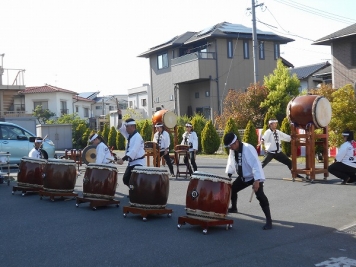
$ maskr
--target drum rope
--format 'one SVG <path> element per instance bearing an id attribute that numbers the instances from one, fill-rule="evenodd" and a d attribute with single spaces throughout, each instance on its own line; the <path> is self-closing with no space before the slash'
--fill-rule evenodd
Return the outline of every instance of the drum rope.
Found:
<path id="1" fill-rule="evenodd" d="M 226 214 L 217 213 L 213 212 L 209 212 L 198 210 L 194 210 L 189 208 L 185 208 L 187 215 L 189 215 L 204 218 L 210 219 L 225 218 L 226 216 Z"/>
<path id="2" fill-rule="evenodd" d="M 114 196 L 104 195 L 100 194 L 84 193 L 83 194 L 84 196 L 96 198 L 102 198 L 111 200 L 114 199 Z"/>
<path id="3" fill-rule="evenodd" d="M 21 186 L 28 187 L 43 188 L 43 185 L 33 184 L 28 183 L 18 182 L 18 185 Z"/>
<path id="4" fill-rule="evenodd" d="M 141 204 L 129 202 L 130 205 L 134 207 L 149 209 L 155 209 L 164 208 L 167 206 L 165 205 L 151 205 Z"/>
<path id="5" fill-rule="evenodd" d="M 68 193 L 72 193 L 74 191 L 74 187 L 73 189 L 51 189 L 43 187 L 44 190 L 49 192 L 53 191 L 51 192 L 59 192 Z"/>

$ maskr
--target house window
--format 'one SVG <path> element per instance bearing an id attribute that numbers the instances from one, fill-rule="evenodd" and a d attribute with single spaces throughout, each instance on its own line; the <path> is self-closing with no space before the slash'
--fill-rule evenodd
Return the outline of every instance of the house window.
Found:
<path id="1" fill-rule="evenodd" d="M 159 97 L 158 96 L 155 100 L 156 103 L 159 103 L 160 101 Z"/>
<path id="2" fill-rule="evenodd" d="M 79 107 L 77 106 L 76 105 L 75 109 L 78 114 L 79 111 Z"/>
<path id="3" fill-rule="evenodd" d="M 265 42 L 261 41 L 259 43 L 259 59 L 264 60 L 265 58 L 264 43 Z"/>
<path id="4" fill-rule="evenodd" d="M 195 98 L 199 98 L 199 92 L 196 92 L 195 94 Z"/>
<path id="5" fill-rule="evenodd" d="M 274 43 L 274 59 L 277 60 L 280 56 L 280 48 L 279 43 Z"/>
<path id="6" fill-rule="evenodd" d="M 84 108 L 84 117 L 89 117 L 89 109 L 88 108 Z"/>
<path id="7" fill-rule="evenodd" d="M 129 101 L 129 108 L 133 108 L 133 101 Z"/>
<path id="8" fill-rule="evenodd" d="M 227 40 L 227 56 L 228 58 L 232 58 L 233 56 L 233 41 L 231 40 Z"/>
<path id="9" fill-rule="evenodd" d="M 102 109 L 102 107 L 103 106 L 99 105 L 95 107 L 97 111 L 98 110 Z"/>
<path id="10" fill-rule="evenodd" d="M 147 102 L 146 99 L 141 99 L 141 106 L 147 106 Z"/>
<path id="11" fill-rule="evenodd" d="M 158 59 L 157 57 L 158 63 L 158 69 L 161 69 L 168 68 L 168 54 L 166 53 L 165 53 L 158 55 Z"/>
<path id="12" fill-rule="evenodd" d="M 249 59 L 249 42 L 248 40 L 244 40 L 243 43 L 243 49 L 244 59 Z"/>
<path id="13" fill-rule="evenodd" d="M 356 42 L 352 42 L 351 45 L 351 64 L 352 66 L 356 66 Z"/>
<path id="14" fill-rule="evenodd" d="M 206 97 L 209 97 L 210 96 L 210 92 L 208 91 L 206 91 L 205 94 Z"/>
<path id="15" fill-rule="evenodd" d="M 35 101 L 34 104 L 34 108 L 35 110 L 37 106 L 42 106 L 42 110 L 44 110 L 48 109 L 48 101 Z"/>
<path id="16" fill-rule="evenodd" d="M 113 106 L 109 106 L 109 111 L 111 111 L 115 109 L 115 107 Z"/>

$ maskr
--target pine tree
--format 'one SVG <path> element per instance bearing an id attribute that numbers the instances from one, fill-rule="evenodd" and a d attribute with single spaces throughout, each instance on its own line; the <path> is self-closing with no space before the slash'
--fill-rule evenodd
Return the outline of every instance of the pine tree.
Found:
<path id="1" fill-rule="evenodd" d="M 284 133 L 288 134 L 289 135 L 291 134 L 291 130 L 289 121 L 287 117 L 283 119 L 282 124 L 280 128 L 280 130 Z M 282 150 L 289 158 L 291 155 L 291 142 L 286 142 L 282 141 L 281 148 L 282 146 Z"/>
<path id="2" fill-rule="evenodd" d="M 250 144 L 256 148 L 257 148 L 258 141 L 258 137 L 255 126 L 253 125 L 252 121 L 249 121 L 245 129 L 243 139 L 242 141 Z"/>
<path id="3" fill-rule="evenodd" d="M 119 150 L 125 150 L 125 149 L 126 143 L 125 145 L 126 140 L 124 136 L 119 132 L 121 131 L 117 131 L 116 142 L 116 148 Z"/>
<path id="4" fill-rule="evenodd" d="M 145 142 L 153 140 L 152 139 L 152 121 L 151 123 L 147 120 L 144 121 L 141 131 L 140 132 L 140 133 L 142 137 Z"/>
<path id="5" fill-rule="evenodd" d="M 104 138 L 105 142 L 107 142 L 109 133 L 109 128 L 108 124 L 105 123 L 104 126 L 101 136 Z"/>
<path id="6" fill-rule="evenodd" d="M 235 134 L 238 138 L 240 141 L 241 139 L 239 133 L 238 128 L 236 124 L 234 119 L 233 118 L 229 118 L 226 124 L 224 131 L 223 138 L 227 133 L 231 132 Z M 230 149 L 228 148 L 224 148 L 225 153 L 228 154 Z M 222 137 L 221 143 L 224 145 L 223 143 L 223 139 Z"/>
<path id="7" fill-rule="evenodd" d="M 216 130 L 213 125 L 211 120 L 209 120 L 202 131 L 201 135 L 202 141 L 201 139 L 202 148 L 203 152 L 207 154 L 212 154 L 216 152 L 219 148 L 220 144 L 220 139 L 218 134 Z"/>
<path id="8" fill-rule="evenodd" d="M 200 151 L 202 150 L 201 143 L 201 133 L 203 129 L 204 128 L 207 121 L 201 114 L 197 113 L 198 114 L 195 114 L 191 122 L 193 127 L 193 129 L 196 133 L 198 137 L 198 151 Z"/>
<path id="9" fill-rule="evenodd" d="M 108 143 L 107 143 L 109 148 L 114 147 L 112 148 L 117 149 L 116 142 L 117 131 L 116 130 L 114 126 L 113 125 L 110 129 L 110 131 L 108 137 Z"/>

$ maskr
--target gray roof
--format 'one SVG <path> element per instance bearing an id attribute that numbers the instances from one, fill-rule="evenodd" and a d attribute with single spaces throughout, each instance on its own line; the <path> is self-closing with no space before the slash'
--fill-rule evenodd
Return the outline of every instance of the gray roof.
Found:
<path id="1" fill-rule="evenodd" d="M 296 74 L 299 80 L 300 79 L 304 79 L 312 75 L 329 66 L 330 66 L 330 64 L 327 60 L 326 62 L 315 64 L 304 66 L 299 67 L 291 69 L 289 69 L 291 75 Z"/>
<path id="2" fill-rule="evenodd" d="M 351 36 L 356 35 L 356 23 L 345 28 L 335 32 L 317 40 L 312 44 L 317 45 L 331 45 L 331 44 L 334 40 L 343 38 Z"/>
<path id="3" fill-rule="evenodd" d="M 80 97 L 90 99 L 92 100 L 93 99 L 101 92 L 98 91 L 96 92 L 83 92 L 79 94 Z"/>
<path id="4" fill-rule="evenodd" d="M 227 38 L 252 39 L 252 29 L 244 26 L 240 24 L 234 24 L 227 22 L 223 22 L 204 29 L 198 32 L 187 32 L 181 35 L 175 37 L 166 42 L 151 48 L 147 51 L 140 54 L 138 57 L 148 57 L 152 54 L 165 49 L 170 48 L 178 47 L 190 44 L 202 40 L 206 40 L 218 38 Z M 289 38 L 277 35 L 271 32 L 257 30 L 257 36 L 258 40 L 265 41 L 274 41 L 283 44 L 294 41 L 295 40 Z"/>

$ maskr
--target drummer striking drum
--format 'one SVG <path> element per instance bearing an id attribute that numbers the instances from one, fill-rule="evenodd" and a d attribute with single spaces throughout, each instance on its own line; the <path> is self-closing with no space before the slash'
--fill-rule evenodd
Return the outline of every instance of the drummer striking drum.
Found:
<path id="1" fill-rule="evenodd" d="M 191 123 L 186 123 L 186 130 L 182 137 L 182 140 L 181 145 L 188 145 L 189 147 L 190 160 L 194 171 L 197 171 L 197 167 L 195 159 L 196 153 L 198 149 L 198 138 L 196 132 L 194 131 Z M 185 156 L 184 158 L 184 162 L 185 164 L 189 164 L 188 159 L 189 158 Z"/>
<path id="2" fill-rule="evenodd" d="M 96 164 L 107 164 L 111 162 L 114 158 L 111 154 L 110 150 L 109 149 L 105 143 L 104 139 L 99 135 L 95 133 L 89 137 L 90 144 L 91 143 L 96 146 Z"/>

